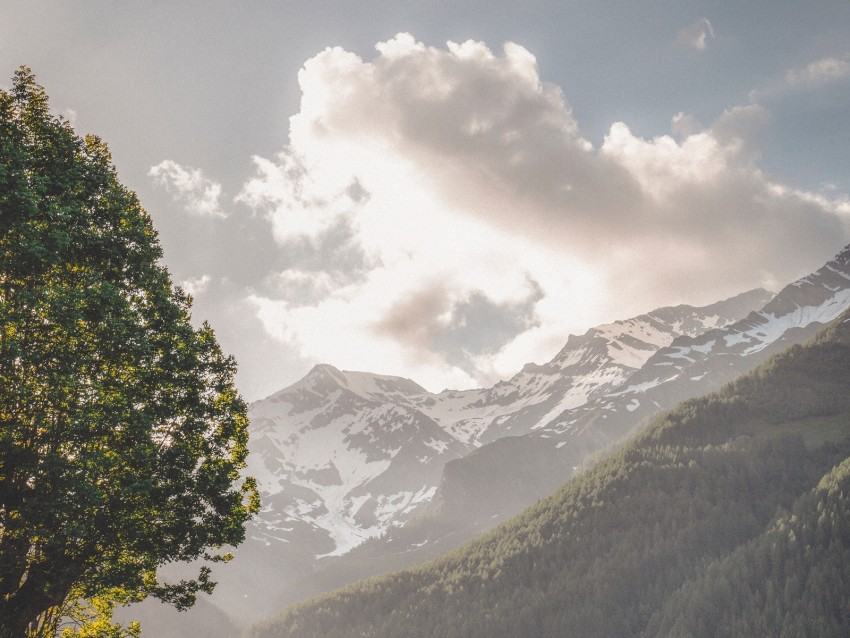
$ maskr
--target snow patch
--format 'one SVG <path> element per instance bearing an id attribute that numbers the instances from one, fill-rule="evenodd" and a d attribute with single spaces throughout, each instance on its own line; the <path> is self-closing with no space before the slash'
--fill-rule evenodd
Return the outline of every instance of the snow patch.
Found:
<path id="1" fill-rule="evenodd" d="M 747 333 L 733 333 L 733 334 L 725 336 L 724 340 L 727 347 L 731 347 L 740 343 L 748 342 L 751 340 Z"/>
<path id="2" fill-rule="evenodd" d="M 713 339 L 702 345 L 696 344 L 690 347 L 692 350 L 704 354 L 710 353 L 713 349 L 716 343 L 716 339 Z"/>
<path id="3" fill-rule="evenodd" d="M 431 439 L 423 444 L 434 450 L 439 454 L 442 454 L 448 449 L 449 445 L 447 441 L 441 440 Z"/>
<path id="4" fill-rule="evenodd" d="M 818 306 L 811 306 L 799 307 L 791 312 L 781 316 L 760 313 L 766 322 L 757 328 L 767 335 L 763 340 L 746 349 L 743 354 L 748 355 L 761 350 L 778 339 L 790 328 L 809 325 L 816 322 L 824 325 L 836 319 L 850 304 L 850 288 L 841 291 Z"/>
<path id="5" fill-rule="evenodd" d="M 661 384 L 661 380 L 658 378 L 653 379 L 653 380 L 638 384 L 632 385 L 628 387 L 622 391 L 612 395 L 613 396 L 617 396 L 622 395 L 628 393 L 642 393 Z"/>
<path id="6" fill-rule="evenodd" d="M 316 555 L 316 559 L 331 556 L 340 556 L 350 551 L 370 538 L 380 535 L 383 530 L 378 526 L 362 529 L 340 515 L 330 512 L 314 520 L 317 525 L 327 531 L 335 545 L 335 549 L 327 554 Z"/>

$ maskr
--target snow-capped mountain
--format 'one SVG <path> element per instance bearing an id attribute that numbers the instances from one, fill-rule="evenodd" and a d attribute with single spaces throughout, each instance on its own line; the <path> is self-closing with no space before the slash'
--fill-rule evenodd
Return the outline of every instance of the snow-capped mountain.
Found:
<path id="1" fill-rule="evenodd" d="M 752 369 L 772 355 L 783 350 L 793 343 L 801 343 L 838 316 L 850 305 L 850 245 L 816 272 L 785 287 L 761 309 L 724 328 L 707 331 L 699 335 L 678 337 L 667 347 L 659 349 L 605 405 L 609 413 L 617 406 L 625 406 L 633 412 L 648 405 L 652 412 L 670 407 L 687 398 L 708 392 Z M 566 421 L 562 418 L 546 425 L 547 430 L 560 430 Z"/>
<path id="2" fill-rule="evenodd" d="M 418 406 L 459 440 L 475 447 L 504 437 L 525 434 L 540 424 L 547 422 L 564 411 L 583 405 L 594 397 L 618 387 L 646 362 L 649 357 L 660 348 L 670 344 L 678 336 L 700 334 L 710 329 L 727 325 L 769 300 L 772 295 L 765 290 L 755 290 L 703 308 L 696 308 L 684 305 L 659 309 L 637 317 L 592 328 L 581 336 L 570 336 L 565 346 L 551 361 L 543 365 L 528 364 L 509 381 L 500 382 L 491 388 L 455 392 L 445 391 L 419 402 Z"/>
<path id="3" fill-rule="evenodd" d="M 714 385 L 734 378 L 791 343 L 801 341 L 838 316 L 850 305 L 850 246 L 817 271 L 789 285 L 760 310 L 721 330 L 709 331 L 697 336 L 677 338 L 668 348 L 661 349 L 650 358 L 645 366 L 629 380 L 629 392 L 635 393 L 666 384 L 666 393 L 675 388 L 704 380 Z M 689 389 L 684 393 L 693 396 Z"/>
<path id="4" fill-rule="evenodd" d="M 328 365 L 317 365 L 304 379 L 250 407 L 252 433 L 249 472 L 257 478 L 266 506 L 256 523 L 256 534 L 268 540 L 284 540 L 294 521 L 306 522 L 326 532 L 333 545 L 328 554 L 342 554 L 369 537 L 382 533 L 389 525 L 402 520 L 433 496 L 445 458 L 459 458 L 469 449 L 416 406 L 429 393 L 410 380 L 358 372 L 342 372 Z"/>
<path id="5" fill-rule="evenodd" d="M 850 246 L 820 270 L 784 288 L 776 297 L 759 290 L 703 309 L 681 307 L 661 309 L 633 319 L 591 329 L 583 337 L 571 336 L 562 351 L 547 365 L 528 365 L 515 377 L 490 389 L 427 395 L 429 416 L 460 441 L 470 443 L 470 452 L 459 458 L 446 458 L 435 498 L 418 508 L 419 516 L 401 527 L 389 527 L 386 534 L 342 556 L 320 560 L 318 571 L 281 595 L 281 602 L 290 602 L 377 573 L 416 564 L 459 546 L 467 539 L 509 517 L 555 489 L 580 468 L 666 408 L 681 400 L 713 390 L 792 344 L 804 341 L 850 305 Z M 410 395 L 413 407 L 424 406 L 422 396 Z"/>
<path id="6" fill-rule="evenodd" d="M 528 364 L 512 378 L 485 389 L 430 393 L 409 379 L 334 369 L 320 364 L 298 383 L 250 406 L 251 431 L 248 473 L 260 481 L 263 512 L 248 525 L 246 541 L 235 550 L 236 560 L 213 575 L 220 580 L 212 601 L 232 617 L 251 623 L 289 603 L 369 575 L 411 565 L 463 544 L 468 538 L 514 514 L 563 483 L 590 458 L 619 441 L 663 409 L 716 388 L 793 343 L 802 342 L 850 305 L 850 246 L 820 270 L 784 288 L 776 297 L 760 289 L 702 308 L 675 306 L 594 328 L 579 336 L 570 336 L 562 350 L 546 365 Z"/>
<path id="7" fill-rule="evenodd" d="M 767 291 L 756 290 L 704 308 L 685 306 L 663 308 L 635 318 L 593 328 L 582 336 L 571 336 L 562 350 L 546 365 L 527 364 L 516 376 L 489 389 L 429 393 L 411 380 L 359 372 L 342 372 L 328 365 L 318 365 L 299 382 L 251 406 L 251 454 L 248 471 L 258 479 L 265 507 L 255 526 L 255 537 L 271 542 L 284 540 L 297 522 L 313 525 L 320 536 L 323 530 L 334 545 L 325 555 L 341 555 L 366 539 L 403 524 L 434 496 L 445 464 L 489 442 L 506 437 L 526 434 L 566 411 L 586 404 L 594 397 L 612 392 L 632 376 L 655 352 L 681 336 L 695 336 L 732 323 L 772 297 Z"/>
<path id="8" fill-rule="evenodd" d="M 761 308 L 732 323 L 693 334 L 683 334 L 652 353 L 639 368 L 614 389 L 595 395 L 582 405 L 565 410 L 555 417 L 538 423 L 527 435 L 489 445 L 448 466 L 435 499 L 447 518 L 474 520 L 478 526 L 489 520 L 501 520 L 548 493 L 566 480 L 588 457 L 617 443 L 660 411 L 673 407 L 683 400 L 708 393 L 754 368 L 768 358 L 795 343 L 803 343 L 850 306 L 850 249 L 849 245 L 831 261 L 814 273 L 787 286 Z M 522 466 L 503 462 L 508 455 L 526 459 Z M 499 472 L 488 470 L 501 462 Z M 485 491 L 473 486 L 484 484 L 488 486 Z"/>
<path id="9" fill-rule="evenodd" d="M 484 389 L 430 393 L 409 379 L 340 370 L 319 364 L 301 381 L 250 406 L 251 431 L 248 473 L 258 478 L 264 506 L 259 516 L 248 525 L 246 541 L 234 552 L 238 559 L 222 570 L 214 601 L 235 617 L 255 619 L 274 607 L 287 586 L 306 596 L 319 570 L 369 539 L 400 529 L 426 509 L 444 478 L 444 468 L 489 443 L 525 436 L 540 425 L 622 386 L 655 352 L 684 334 L 692 336 L 733 323 L 764 304 L 772 295 L 760 289 L 702 308 L 683 306 L 659 309 L 634 318 L 593 328 L 581 336 L 571 336 L 562 350 L 545 365 L 528 364 L 511 379 Z"/>

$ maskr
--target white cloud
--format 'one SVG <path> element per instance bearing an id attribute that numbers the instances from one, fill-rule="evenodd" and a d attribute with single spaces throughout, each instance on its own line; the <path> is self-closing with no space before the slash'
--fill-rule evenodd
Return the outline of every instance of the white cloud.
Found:
<path id="1" fill-rule="evenodd" d="M 250 297 L 268 332 L 296 349 L 306 360 L 409 376 L 433 388 L 487 383 L 515 372 L 524 362 L 551 358 L 569 332 L 674 302 L 707 303 L 761 284 L 787 281 L 828 258 L 846 237 L 846 200 L 799 192 L 774 183 L 757 168 L 758 130 L 769 124 L 769 112 L 755 105 L 731 108 L 706 129 L 684 114 L 677 115 L 671 127 L 678 137 L 639 138 L 623 123 L 615 122 L 598 150 L 583 137 L 560 88 L 540 81 L 534 56 L 516 44 L 506 44 L 500 56 L 480 42 L 449 43 L 446 49 L 427 47 L 404 33 L 380 45 L 371 63 L 339 48 L 328 49 L 308 61 L 298 76 L 303 95 L 299 112 L 290 119 L 290 143 L 274 160 L 255 158 L 256 172 L 238 198 L 270 219 L 276 240 L 291 258 L 286 268 Z"/>
<path id="2" fill-rule="evenodd" d="M 711 23 L 708 18 L 703 17 L 692 24 L 684 27 L 677 33 L 677 42 L 682 45 L 687 46 L 698 51 L 704 51 L 707 47 L 707 42 L 708 38 L 715 39 L 715 33 Z"/>
<path id="3" fill-rule="evenodd" d="M 846 54 L 840 57 L 825 57 L 812 62 L 803 67 L 790 69 L 786 71 L 782 78 L 768 83 L 750 92 L 749 96 L 752 101 L 779 97 L 792 93 L 812 91 L 818 90 L 847 81 L 850 77 L 850 54 Z"/>
<path id="4" fill-rule="evenodd" d="M 212 217 L 226 217 L 220 206 L 221 185 L 215 181 L 205 178 L 201 169 L 194 169 L 182 166 L 172 160 L 164 160 L 159 164 L 150 168 L 148 175 L 173 195 L 175 201 L 181 202 L 186 210 L 194 215 Z"/>
<path id="5" fill-rule="evenodd" d="M 833 57 L 826 57 L 813 62 L 801 69 L 793 69 L 786 72 L 785 82 L 789 87 L 813 88 L 841 81 L 850 77 L 850 61 Z"/>

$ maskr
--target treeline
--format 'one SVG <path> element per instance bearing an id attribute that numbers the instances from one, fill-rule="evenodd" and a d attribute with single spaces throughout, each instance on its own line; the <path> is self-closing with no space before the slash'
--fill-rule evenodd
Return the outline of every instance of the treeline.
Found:
<path id="1" fill-rule="evenodd" d="M 660 418 L 631 444 L 497 530 L 457 551 L 422 567 L 368 580 L 290 608 L 279 617 L 252 630 L 252 637 L 511 638 L 664 635 L 796 636 L 850 634 L 850 613 L 847 608 L 850 541 L 844 493 L 834 487 L 847 480 L 847 463 L 830 475 L 830 471 L 850 455 L 850 324 L 839 322 L 807 346 L 794 348 L 711 396 L 685 403 Z M 831 596 L 806 593 L 833 588 Z"/>

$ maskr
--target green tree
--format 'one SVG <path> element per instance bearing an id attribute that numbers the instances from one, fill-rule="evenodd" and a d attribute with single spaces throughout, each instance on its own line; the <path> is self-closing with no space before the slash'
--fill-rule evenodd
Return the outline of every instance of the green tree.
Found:
<path id="1" fill-rule="evenodd" d="M 81 598 L 102 606 L 114 590 L 129 598 L 153 596 L 183 609 L 193 604 L 196 592 L 212 590 L 208 562 L 227 559 L 220 548 L 242 542 L 245 522 L 259 505 L 253 479 L 239 479 L 247 451 L 247 407 L 234 389 L 235 362 L 223 355 L 208 324 L 196 329 L 190 321 L 191 298 L 171 283 L 151 221 L 135 195 L 120 184 L 105 144 L 95 137 L 79 138 L 67 122 L 50 115 L 47 97 L 28 69 L 20 68 L 10 91 L 0 91 L 0 638 L 15 638 L 43 633 L 46 622 Z M 157 568 L 170 562 L 202 559 L 197 578 L 168 585 L 157 580 Z"/>

